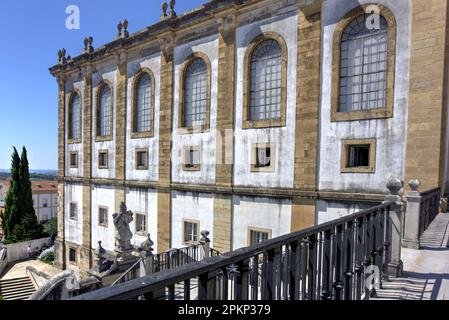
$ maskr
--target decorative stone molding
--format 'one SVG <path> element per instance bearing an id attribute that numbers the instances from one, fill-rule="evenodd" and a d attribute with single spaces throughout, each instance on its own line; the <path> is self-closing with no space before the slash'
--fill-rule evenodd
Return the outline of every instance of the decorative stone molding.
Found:
<path id="1" fill-rule="evenodd" d="M 309 17 L 313 15 L 321 12 L 322 6 L 322 0 L 299 0 L 298 3 L 299 9 L 303 12 L 306 17 Z"/>
<path id="2" fill-rule="evenodd" d="M 167 61 L 171 61 L 173 57 L 173 52 L 175 45 L 175 35 L 173 31 L 169 31 L 160 35 L 158 38 L 159 45 L 162 53 Z"/>
<path id="3" fill-rule="evenodd" d="M 89 54 L 94 52 L 93 41 L 93 37 L 86 37 L 84 40 L 84 53 L 85 53 Z"/>
<path id="4" fill-rule="evenodd" d="M 236 11 L 233 9 L 230 11 L 221 12 L 215 15 L 215 19 L 218 27 L 218 30 L 223 39 L 227 40 L 230 35 L 235 32 L 235 31 L 237 24 L 237 20 Z"/>
<path id="5" fill-rule="evenodd" d="M 125 39 L 129 37 L 128 26 L 129 24 L 127 19 L 126 18 L 123 22 L 123 24 L 120 20 L 117 26 L 117 38 L 121 38 Z"/>

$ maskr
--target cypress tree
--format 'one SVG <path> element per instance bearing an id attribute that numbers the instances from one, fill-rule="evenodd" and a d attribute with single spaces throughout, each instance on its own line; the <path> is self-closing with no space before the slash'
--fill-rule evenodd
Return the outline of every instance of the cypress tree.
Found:
<path id="1" fill-rule="evenodd" d="M 13 150 L 11 168 L 11 175 L 10 186 L 7 194 L 5 200 L 5 204 L 6 206 L 3 221 L 3 226 L 5 237 L 7 242 L 13 242 L 17 241 L 17 238 L 22 236 L 15 233 L 20 232 L 16 226 L 19 225 L 22 219 L 21 201 L 20 178 L 20 157 L 15 147 Z"/>
<path id="2" fill-rule="evenodd" d="M 35 239 L 41 236 L 41 229 L 38 223 L 33 204 L 32 193 L 32 187 L 30 179 L 29 168 L 29 164 L 27 156 L 27 151 L 25 147 L 23 147 L 21 156 L 20 167 L 20 176 L 21 202 L 21 208 L 23 213 L 22 218 L 20 224 L 24 233 L 22 240 L 30 240 Z"/>

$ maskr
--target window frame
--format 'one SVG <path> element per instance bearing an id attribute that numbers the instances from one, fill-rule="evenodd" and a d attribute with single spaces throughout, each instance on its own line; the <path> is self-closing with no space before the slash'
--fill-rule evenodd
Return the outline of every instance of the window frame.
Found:
<path id="1" fill-rule="evenodd" d="M 366 14 L 366 10 L 370 4 L 359 6 L 351 11 L 340 21 L 335 30 L 333 37 L 332 62 L 331 115 L 331 122 L 351 121 L 360 120 L 381 119 L 392 118 L 394 109 L 394 93 L 396 49 L 396 41 L 397 27 L 395 18 L 393 14 L 388 8 L 383 5 L 378 5 L 380 10 L 379 14 L 387 21 L 388 34 L 387 47 L 387 70 L 385 108 L 341 112 L 339 111 L 340 89 L 340 74 L 341 52 L 341 45 L 343 33 L 347 26 L 355 19 L 362 15 Z"/>
<path id="2" fill-rule="evenodd" d="M 376 171 L 377 147 L 377 139 L 346 139 L 342 141 L 341 158 L 341 173 L 357 173 L 374 174 Z M 370 145 L 369 158 L 369 165 L 366 167 L 347 167 L 348 159 L 349 146 L 360 146 L 363 145 Z"/>
<path id="3" fill-rule="evenodd" d="M 201 171 L 201 147 L 197 145 L 188 145 L 190 146 L 185 146 L 184 145 L 182 158 L 183 160 L 182 166 L 184 171 Z M 187 165 L 188 161 L 187 152 L 193 151 L 191 150 L 198 152 L 198 155 L 199 163 L 192 166 Z"/>
<path id="4" fill-rule="evenodd" d="M 280 34 L 273 32 L 264 32 L 251 41 L 245 53 L 243 68 L 243 112 L 242 116 L 243 122 L 242 128 L 245 129 L 261 128 L 280 127 L 285 127 L 286 125 L 287 86 L 288 52 L 288 48 L 285 40 Z M 282 53 L 281 72 L 281 119 L 250 120 L 250 110 L 251 88 L 251 63 L 252 57 L 257 47 L 266 40 L 273 40 L 277 41 L 281 48 Z"/>
<path id="5" fill-rule="evenodd" d="M 98 169 L 102 170 L 104 169 L 108 169 L 109 167 L 109 150 L 105 149 L 103 149 L 98 151 L 98 156 L 97 160 L 98 164 Z M 106 156 L 106 165 L 101 165 L 100 162 L 100 158 L 101 154 L 105 154 Z"/>
<path id="6" fill-rule="evenodd" d="M 145 236 L 148 234 L 148 215 L 144 213 L 140 212 L 136 212 L 135 226 L 135 230 L 136 234 L 140 235 Z M 138 230 L 138 216 L 140 216 L 144 217 L 145 221 L 145 230 Z"/>
<path id="7" fill-rule="evenodd" d="M 109 222 L 109 208 L 105 206 L 98 206 L 98 224 L 99 226 L 104 228 L 108 228 Z M 100 217 L 101 219 L 101 210 L 106 210 L 106 222 L 103 222 L 102 224 Z"/>
<path id="8" fill-rule="evenodd" d="M 155 123 L 154 119 L 155 109 L 155 80 L 153 72 L 148 68 L 141 68 L 135 73 L 132 85 L 132 91 L 131 124 L 131 139 L 151 138 L 154 137 L 154 127 Z M 138 94 L 138 86 L 141 79 L 144 75 L 148 75 L 150 79 L 151 90 L 150 97 L 150 131 L 137 132 L 137 118 Z"/>
<path id="9" fill-rule="evenodd" d="M 247 244 L 248 246 L 252 246 L 256 244 L 252 244 L 251 232 L 264 233 L 268 234 L 268 240 L 272 239 L 272 229 L 261 228 L 255 227 L 248 227 L 247 236 Z"/>
<path id="10" fill-rule="evenodd" d="M 200 239 L 200 221 L 196 220 L 188 219 L 183 219 L 182 222 L 182 229 L 183 231 L 182 236 L 182 240 L 184 245 L 189 245 L 196 244 Z M 197 230 L 196 234 L 197 238 L 197 241 L 186 241 L 186 223 L 195 224 L 197 225 Z"/>
<path id="11" fill-rule="evenodd" d="M 211 72 L 212 72 L 210 60 L 208 56 L 204 53 L 200 52 L 195 52 L 189 56 L 180 67 L 179 88 L 178 120 L 178 134 L 187 134 L 208 132 L 210 129 L 210 119 L 211 97 Z M 185 90 L 186 72 L 188 68 L 196 59 L 202 59 L 206 65 L 207 72 L 206 89 L 206 117 L 205 124 L 201 126 L 191 127 L 186 127 L 184 122 L 185 110 Z"/>
<path id="12" fill-rule="evenodd" d="M 80 144 L 82 141 L 82 118 L 83 102 L 82 97 L 80 93 L 77 89 L 74 89 L 72 93 L 70 94 L 68 103 L 67 126 L 67 136 L 68 144 Z M 72 116 L 73 101 L 76 96 L 78 96 L 80 101 L 79 123 L 79 129 L 78 127 L 79 133 L 79 138 L 75 139 L 73 137 L 73 132 L 71 132 L 71 128 Z"/>
<path id="13" fill-rule="evenodd" d="M 257 144 L 252 144 L 251 149 L 251 172 L 256 173 L 274 173 L 276 168 L 276 145 L 272 143 L 255 143 Z M 270 153 L 271 162 L 269 167 L 261 167 L 257 166 L 257 153 L 259 148 L 270 148 Z"/>
<path id="14" fill-rule="evenodd" d="M 114 95 L 113 86 L 111 82 L 107 80 L 103 79 L 97 87 L 96 94 L 95 122 L 95 142 L 109 141 L 113 141 L 114 119 Z M 101 96 L 103 91 L 107 86 L 110 91 L 110 101 L 111 99 L 110 108 L 111 119 L 110 126 L 110 134 L 106 136 L 100 136 L 100 127 L 101 119 L 99 118 L 101 105 Z"/>
<path id="15" fill-rule="evenodd" d="M 137 148 L 135 151 L 135 169 L 138 170 L 148 170 L 149 166 L 149 149 L 147 148 Z M 144 166 L 139 166 L 138 161 L 138 154 L 144 152 L 146 153 L 146 165 Z"/>
<path id="16" fill-rule="evenodd" d="M 79 167 L 79 153 L 75 151 L 71 151 L 70 153 L 69 151 L 69 167 L 72 169 L 78 169 Z M 72 162 L 72 156 L 75 156 L 76 162 L 74 165 Z"/>
<path id="17" fill-rule="evenodd" d="M 69 203 L 69 219 L 73 221 L 77 221 L 78 219 L 78 203 L 73 201 Z M 72 205 L 75 205 L 75 209 L 76 209 L 75 215 L 72 215 Z"/>
<path id="18" fill-rule="evenodd" d="M 68 260 L 70 265 L 77 265 L 78 261 L 78 250 L 74 247 L 69 247 L 68 254 Z M 75 260 L 70 259 L 73 257 L 71 255 L 73 251 Z"/>

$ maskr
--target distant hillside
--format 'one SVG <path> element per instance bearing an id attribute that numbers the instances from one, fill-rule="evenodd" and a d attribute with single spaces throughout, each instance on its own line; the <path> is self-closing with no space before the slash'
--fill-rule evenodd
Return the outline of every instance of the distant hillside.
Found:
<path id="1" fill-rule="evenodd" d="M 57 175 L 57 171 L 55 170 L 30 170 L 30 176 L 31 180 L 53 180 L 55 179 Z M 6 169 L 0 169 L 0 180 L 9 179 L 10 179 L 10 170 Z"/>

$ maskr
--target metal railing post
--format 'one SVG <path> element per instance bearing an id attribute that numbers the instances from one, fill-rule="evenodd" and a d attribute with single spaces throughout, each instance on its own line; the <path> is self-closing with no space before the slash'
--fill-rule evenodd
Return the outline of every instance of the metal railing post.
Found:
<path id="1" fill-rule="evenodd" d="M 391 238 L 389 254 L 388 274 L 393 277 L 401 277 L 403 273 L 403 263 L 401 259 L 402 235 L 402 227 L 404 203 L 399 193 L 403 188 L 404 184 L 400 179 L 391 177 L 387 183 L 387 187 L 390 193 L 385 199 L 384 203 L 394 203 L 390 212 L 389 234 Z"/>
<path id="2" fill-rule="evenodd" d="M 404 223 L 404 236 L 402 242 L 403 247 L 408 248 L 415 249 L 419 249 L 420 245 L 420 222 L 421 202 L 421 198 L 422 198 L 418 189 L 421 184 L 419 180 L 415 179 L 408 182 L 411 190 L 407 195 L 407 206 L 405 214 Z"/>

